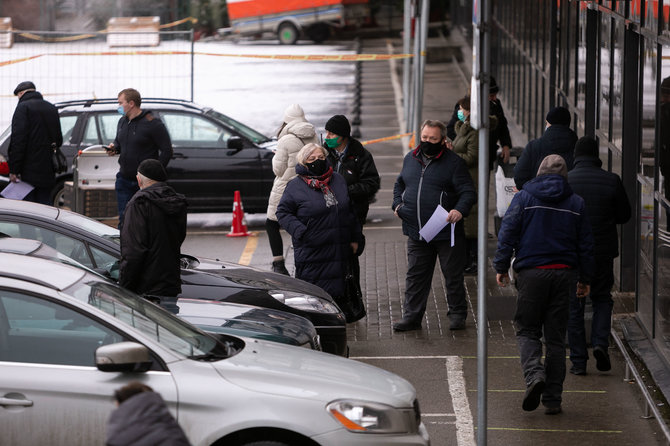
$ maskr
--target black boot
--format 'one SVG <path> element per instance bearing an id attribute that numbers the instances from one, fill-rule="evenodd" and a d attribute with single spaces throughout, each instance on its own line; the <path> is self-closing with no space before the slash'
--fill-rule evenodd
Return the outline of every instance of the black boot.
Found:
<path id="1" fill-rule="evenodd" d="M 287 269 L 286 269 L 284 260 L 283 259 L 281 260 L 277 260 L 272 262 L 272 270 L 273 272 L 285 275 L 290 276 L 290 275 Z"/>
<path id="2" fill-rule="evenodd" d="M 473 275 L 477 275 L 477 260 L 478 256 L 477 247 L 477 239 L 466 239 L 466 265 L 464 269 L 464 274 Z"/>

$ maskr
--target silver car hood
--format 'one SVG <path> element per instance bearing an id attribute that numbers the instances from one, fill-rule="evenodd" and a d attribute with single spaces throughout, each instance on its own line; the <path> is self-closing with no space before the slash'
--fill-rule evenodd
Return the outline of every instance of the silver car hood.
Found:
<path id="1" fill-rule="evenodd" d="M 322 401 L 326 404 L 337 399 L 352 399 L 379 402 L 398 408 L 411 408 L 416 397 L 415 389 L 409 382 L 397 375 L 382 369 L 353 360 L 302 348 L 287 346 L 281 344 L 244 338 L 246 345 L 243 350 L 231 358 L 213 363 L 218 372 L 228 381 L 243 388 L 256 392 Z"/>

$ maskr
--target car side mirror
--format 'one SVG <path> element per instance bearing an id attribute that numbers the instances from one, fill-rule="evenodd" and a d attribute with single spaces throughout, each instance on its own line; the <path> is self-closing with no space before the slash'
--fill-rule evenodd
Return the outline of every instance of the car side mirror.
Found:
<path id="1" fill-rule="evenodd" d="M 232 136 L 228 139 L 227 143 L 228 145 L 228 149 L 232 149 L 238 151 L 242 150 L 243 148 L 243 141 L 241 137 L 237 136 Z"/>
<path id="2" fill-rule="evenodd" d="M 151 368 L 152 360 L 149 351 L 146 347 L 138 343 L 132 342 L 120 342 L 99 347 L 95 352 L 95 360 L 98 370 L 106 372 L 142 373 L 147 371 Z"/>

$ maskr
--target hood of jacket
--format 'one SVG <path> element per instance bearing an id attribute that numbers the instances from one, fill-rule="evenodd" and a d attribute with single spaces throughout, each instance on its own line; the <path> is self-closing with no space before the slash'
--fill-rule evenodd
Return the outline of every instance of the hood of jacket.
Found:
<path id="1" fill-rule="evenodd" d="M 560 202 L 573 193 L 571 188 L 566 178 L 559 174 L 546 174 L 539 176 L 525 184 L 523 189 L 533 196 L 543 201 L 553 203 Z"/>
<path id="2" fill-rule="evenodd" d="M 19 103 L 30 100 L 35 99 L 37 99 L 42 100 L 43 98 L 42 94 L 40 92 L 36 91 L 29 91 L 25 93 L 24 93 L 20 99 L 19 98 Z"/>
<path id="3" fill-rule="evenodd" d="M 281 133 L 280 137 L 287 134 L 291 134 L 301 139 L 310 139 L 316 136 L 316 132 L 314 127 L 311 123 L 304 121 L 292 121 L 286 125 Z"/>
<path id="4" fill-rule="evenodd" d="M 600 168 L 602 167 L 602 161 L 600 158 L 596 158 L 591 156 L 579 156 L 574 159 L 574 167 L 581 166 L 579 167 L 585 166 L 583 167 L 590 166 Z"/>
<path id="5" fill-rule="evenodd" d="M 176 193 L 173 189 L 164 182 L 157 182 L 137 192 L 135 199 L 142 200 L 147 200 L 159 207 L 165 214 L 169 215 L 180 214 L 186 211 L 187 203 L 184 195 Z"/>

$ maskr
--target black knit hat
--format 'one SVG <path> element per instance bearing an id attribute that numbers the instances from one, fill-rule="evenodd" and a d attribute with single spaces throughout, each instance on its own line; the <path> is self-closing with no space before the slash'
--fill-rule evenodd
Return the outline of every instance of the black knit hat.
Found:
<path id="1" fill-rule="evenodd" d="M 492 75 L 490 78 L 490 85 L 489 83 L 490 88 L 489 90 L 489 94 L 495 94 L 499 92 L 499 88 L 496 82 L 496 80 Z"/>
<path id="2" fill-rule="evenodd" d="M 142 161 L 138 167 L 138 172 L 147 178 L 159 182 L 163 182 L 167 181 L 167 174 L 165 169 L 162 164 L 158 160 L 154 159 L 147 159 Z"/>
<path id="3" fill-rule="evenodd" d="M 26 90 L 33 89 L 31 90 L 36 90 L 36 88 L 33 82 L 29 81 L 24 81 L 20 83 L 19 83 L 15 89 L 13 93 L 15 96 L 19 93 Z"/>
<path id="4" fill-rule="evenodd" d="M 550 110 L 546 116 L 546 120 L 549 124 L 556 125 L 560 125 L 569 126 L 571 121 L 571 116 L 569 110 L 563 107 L 555 107 Z"/>
<path id="5" fill-rule="evenodd" d="M 343 115 L 335 115 L 328 120 L 325 126 L 326 130 L 339 136 L 348 138 L 350 136 L 351 128 L 350 124 L 347 118 Z"/>
<path id="6" fill-rule="evenodd" d="M 575 157 L 583 156 L 594 157 L 599 157 L 599 151 L 598 142 L 593 138 L 589 136 L 584 136 L 578 140 L 575 146 L 574 153 Z"/>

